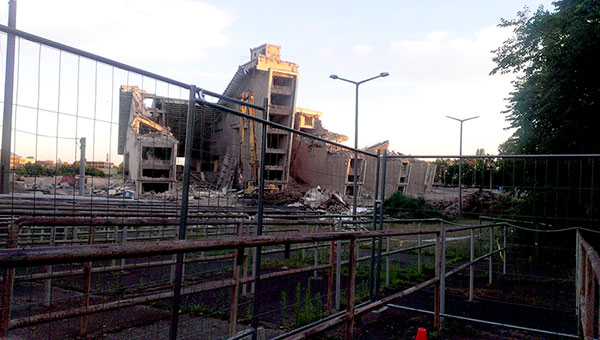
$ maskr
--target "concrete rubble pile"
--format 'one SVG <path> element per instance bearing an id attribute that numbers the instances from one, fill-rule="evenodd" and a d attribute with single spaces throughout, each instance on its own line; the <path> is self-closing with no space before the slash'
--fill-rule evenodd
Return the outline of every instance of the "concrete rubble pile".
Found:
<path id="1" fill-rule="evenodd" d="M 445 200 L 440 200 L 430 201 L 428 202 L 438 210 L 442 212 L 450 215 L 454 215 L 458 214 L 458 199 L 443 199 Z"/>
<path id="2" fill-rule="evenodd" d="M 334 191 L 330 191 L 326 189 L 322 189 L 318 185 L 316 188 L 312 188 L 304 195 L 302 203 L 305 208 L 312 209 L 324 209 L 330 211 L 338 211 L 347 209 L 349 207 L 342 197 L 338 192 Z"/>

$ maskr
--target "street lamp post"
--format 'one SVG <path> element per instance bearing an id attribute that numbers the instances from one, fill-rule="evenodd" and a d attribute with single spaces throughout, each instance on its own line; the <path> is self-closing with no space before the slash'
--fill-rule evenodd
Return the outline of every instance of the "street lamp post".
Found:
<path id="1" fill-rule="evenodd" d="M 336 75 L 330 75 L 331 79 L 344 81 L 355 85 L 355 143 L 354 147 L 355 151 L 354 156 L 354 163 L 353 167 L 354 171 L 353 184 L 353 215 L 356 219 L 357 198 L 358 194 L 358 188 L 357 184 L 358 176 L 358 117 L 358 103 L 359 85 L 366 82 L 373 80 L 377 78 L 389 76 L 389 72 L 383 72 L 378 75 L 361 81 L 354 81 L 343 78 Z"/>
<path id="2" fill-rule="evenodd" d="M 462 162 L 463 164 L 462 155 L 462 140 L 463 128 L 463 124 L 465 121 L 472 120 L 480 117 L 476 116 L 464 119 L 460 119 L 449 116 L 446 116 L 446 117 L 457 121 L 460 122 L 460 136 L 459 159 L 459 173 L 458 177 L 459 183 L 458 182 L 459 190 L 459 199 L 458 197 L 459 208 L 458 212 L 459 216 L 462 216 Z"/>

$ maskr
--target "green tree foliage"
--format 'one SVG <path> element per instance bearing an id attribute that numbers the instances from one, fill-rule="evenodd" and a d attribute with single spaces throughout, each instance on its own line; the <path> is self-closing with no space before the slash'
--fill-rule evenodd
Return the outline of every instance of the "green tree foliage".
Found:
<path id="1" fill-rule="evenodd" d="M 29 163 L 15 169 L 15 173 L 20 176 L 31 177 L 50 176 L 59 175 L 68 176 L 72 176 L 79 175 L 79 162 L 75 162 L 70 165 L 63 164 L 56 166 L 47 167 L 41 164 L 37 163 Z M 100 169 L 86 165 L 85 170 L 85 174 L 89 176 L 103 176 L 104 174 Z"/>
<path id="2" fill-rule="evenodd" d="M 499 147 L 499 153 L 600 153 L 600 139 L 596 136 L 600 126 L 600 69 L 599 65 L 600 55 L 600 0 L 562 0 L 553 3 L 556 11 L 549 11 L 541 7 L 531 16 L 527 8 L 517 14 L 517 18 L 512 20 L 502 19 L 499 26 L 513 28 L 514 35 L 503 43 L 498 49 L 494 50 L 496 66 L 491 73 L 514 73 L 518 75 L 505 112 L 510 128 L 516 128 L 515 134 Z"/>
<path id="3" fill-rule="evenodd" d="M 492 181 L 496 187 L 499 183 L 500 177 L 498 170 L 504 163 L 499 160 L 484 158 L 486 159 L 467 159 L 463 160 L 462 179 L 463 186 L 468 187 L 489 187 L 490 183 L 490 171 L 493 177 Z M 445 186 L 458 186 L 459 163 L 458 159 L 437 159 L 435 162 L 437 170 L 436 172 L 435 183 Z M 476 155 L 485 155 L 484 149 L 477 149 Z"/>
<path id="4" fill-rule="evenodd" d="M 435 207 L 425 201 L 424 197 L 419 197 L 415 198 L 403 195 L 400 191 L 398 191 L 384 201 L 384 214 L 399 218 L 417 219 L 420 218 L 439 218 L 450 219 L 450 217 L 436 209 Z"/>
<path id="5" fill-rule="evenodd" d="M 47 176 L 52 176 L 54 173 L 54 169 L 49 169 L 40 164 L 34 163 L 27 163 L 22 166 L 15 169 L 15 173 L 20 176 L 34 177 Z"/>

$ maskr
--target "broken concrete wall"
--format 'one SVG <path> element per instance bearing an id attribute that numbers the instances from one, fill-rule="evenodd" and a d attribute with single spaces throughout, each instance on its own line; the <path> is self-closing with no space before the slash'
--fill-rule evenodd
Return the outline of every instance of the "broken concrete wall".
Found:
<path id="1" fill-rule="evenodd" d="M 243 189 L 243 183 L 247 183 L 255 179 L 251 171 L 243 171 L 249 166 L 250 158 L 250 129 L 252 125 L 249 121 L 232 114 L 223 114 L 217 122 L 216 126 L 214 142 L 211 148 L 212 153 L 220 156 L 219 182 L 218 188 L 226 187 L 230 188 L 233 186 L 239 189 Z M 253 92 L 255 104 L 262 106 L 262 101 L 268 96 L 268 72 L 264 72 L 251 69 L 247 75 L 239 80 L 239 90 L 227 95 L 233 98 L 239 99 L 242 93 L 249 89 Z M 260 155 L 260 143 L 262 136 L 262 131 L 261 124 L 255 123 L 254 128 L 256 139 L 256 143 L 254 146 L 256 154 Z M 239 111 L 242 109 L 239 105 L 223 102 L 219 103 Z M 263 112 L 255 109 L 255 116 L 263 119 Z M 244 141 L 241 140 L 242 134 L 241 129 L 244 129 Z"/>
<path id="2" fill-rule="evenodd" d="M 124 178 L 135 182 L 136 196 L 146 192 L 161 192 L 170 191 L 176 179 L 176 171 L 177 141 L 165 125 L 165 113 L 161 105 L 155 105 L 148 107 L 144 104 L 145 92 L 136 87 L 122 86 L 120 100 L 120 124 L 119 129 L 125 133 L 122 149 L 124 156 Z"/>
<path id="3" fill-rule="evenodd" d="M 423 161 L 410 161 L 410 173 L 407 187 L 405 191 L 405 195 L 416 196 L 422 196 L 425 192 L 426 187 L 425 184 L 425 177 L 428 167 L 428 163 Z"/>
<path id="4" fill-rule="evenodd" d="M 341 194 L 344 194 L 346 179 L 346 171 L 349 159 L 349 153 L 336 151 L 332 151 L 325 143 L 313 140 L 306 137 L 295 136 L 292 151 L 292 158 L 291 167 L 292 175 L 296 181 L 307 184 L 312 187 L 321 186 L 321 188 L 331 191 L 336 191 Z"/>
<path id="5" fill-rule="evenodd" d="M 262 106 L 265 98 L 269 99 L 269 113 L 267 117 L 263 117 L 262 111 L 256 110 L 254 115 L 291 128 L 294 121 L 294 112 L 297 88 L 297 65 L 280 60 L 280 46 L 265 44 L 251 50 L 252 60 L 240 67 L 223 94 L 233 98 L 240 99 L 251 94 L 256 105 Z M 227 156 L 229 165 L 221 167 L 219 177 L 223 179 L 220 185 L 245 189 L 251 185 L 255 186 L 258 181 L 256 167 L 251 166 L 259 158 L 262 133 L 262 126 L 258 123 L 253 123 L 231 114 L 227 114 L 220 117 L 216 127 L 215 144 L 212 150 L 221 156 L 221 165 Z M 265 185 L 283 189 L 287 185 L 289 178 L 291 144 L 291 134 L 283 130 L 267 127 L 266 146 Z M 221 104 L 242 112 L 241 106 L 222 101 Z M 255 158 L 251 160 L 250 154 L 256 154 Z M 251 140 L 254 134 L 256 142 Z"/>
<path id="6" fill-rule="evenodd" d="M 388 159 L 387 162 L 386 178 L 385 183 L 385 198 L 387 198 L 398 190 L 398 176 L 401 165 L 401 160 L 397 159 Z M 369 161 L 370 161 L 367 167 L 367 171 L 366 176 L 367 180 L 364 185 L 364 193 L 370 193 L 370 197 L 374 197 L 375 184 L 377 167 L 377 159 L 373 157 L 368 157 Z M 383 159 L 381 159 L 380 172 L 380 180 L 383 180 Z M 378 197 L 380 196 L 381 190 L 381 183 L 380 181 Z"/>
<path id="7" fill-rule="evenodd" d="M 353 169 L 349 165 L 354 156 L 354 152 L 339 149 L 305 137 L 295 136 L 292 152 L 292 162 L 291 167 L 292 175 L 296 181 L 303 182 L 313 187 L 319 186 L 325 189 L 338 192 L 348 199 L 352 198 L 353 182 Z M 399 158 L 387 159 L 385 185 L 385 198 L 389 198 L 395 191 L 402 191 L 405 195 L 416 196 L 422 196 L 432 185 L 432 176 L 435 172 L 435 165 L 422 161 Z M 364 175 L 359 170 L 358 193 L 358 200 L 364 204 L 368 204 L 369 200 L 373 198 L 376 186 L 377 158 L 359 154 L 359 165 L 364 161 Z M 383 176 L 383 161 L 382 161 L 379 175 Z M 380 185 L 378 196 L 381 190 Z"/>

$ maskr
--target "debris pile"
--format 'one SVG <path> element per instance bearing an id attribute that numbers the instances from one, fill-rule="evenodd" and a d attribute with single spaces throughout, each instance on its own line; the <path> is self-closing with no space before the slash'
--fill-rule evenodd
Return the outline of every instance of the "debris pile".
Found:
<path id="1" fill-rule="evenodd" d="M 446 214 L 452 215 L 456 215 L 458 212 L 458 199 L 446 199 L 444 200 L 439 200 L 431 201 L 427 202 L 429 203 L 438 210 Z"/>
<path id="2" fill-rule="evenodd" d="M 490 191 L 485 190 L 481 190 L 467 196 L 463 200 L 463 211 L 467 212 L 471 212 L 481 214 L 489 214 L 501 211 L 507 198 L 501 194 Z"/>
<path id="3" fill-rule="evenodd" d="M 321 189 L 319 185 L 315 188 L 313 188 L 307 191 L 303 198 L 303 204 L 306 208 L 313 209 L 324 209 L 330 211 L 338 211 L 347 209 L 349 207 L 340 194 L 335 191 L 330 191 L 325 189 Z"/>
<path id="4" fill-rule="evenodd" d="M 264 197 L 264 202 L 266 205 L 277 206 L 282 206 L 299 207 L 304 206 L 300 202 L 302 201 L 303 197 L 301 193 L 297 191 L 289 190 L 285 190 L 280 192 L 270 192 L 266 191 Z"/>
<path id="5" fill-rule="evenodd" d="M 106 184 L 97 184 L 92 187 L 92 193 L 96 196 L 123 196 L 124 191 L 135 191 L 133 182 L 128 181 L 120 185 L 116 185 L 114 182 L 109 180 Z"/>

